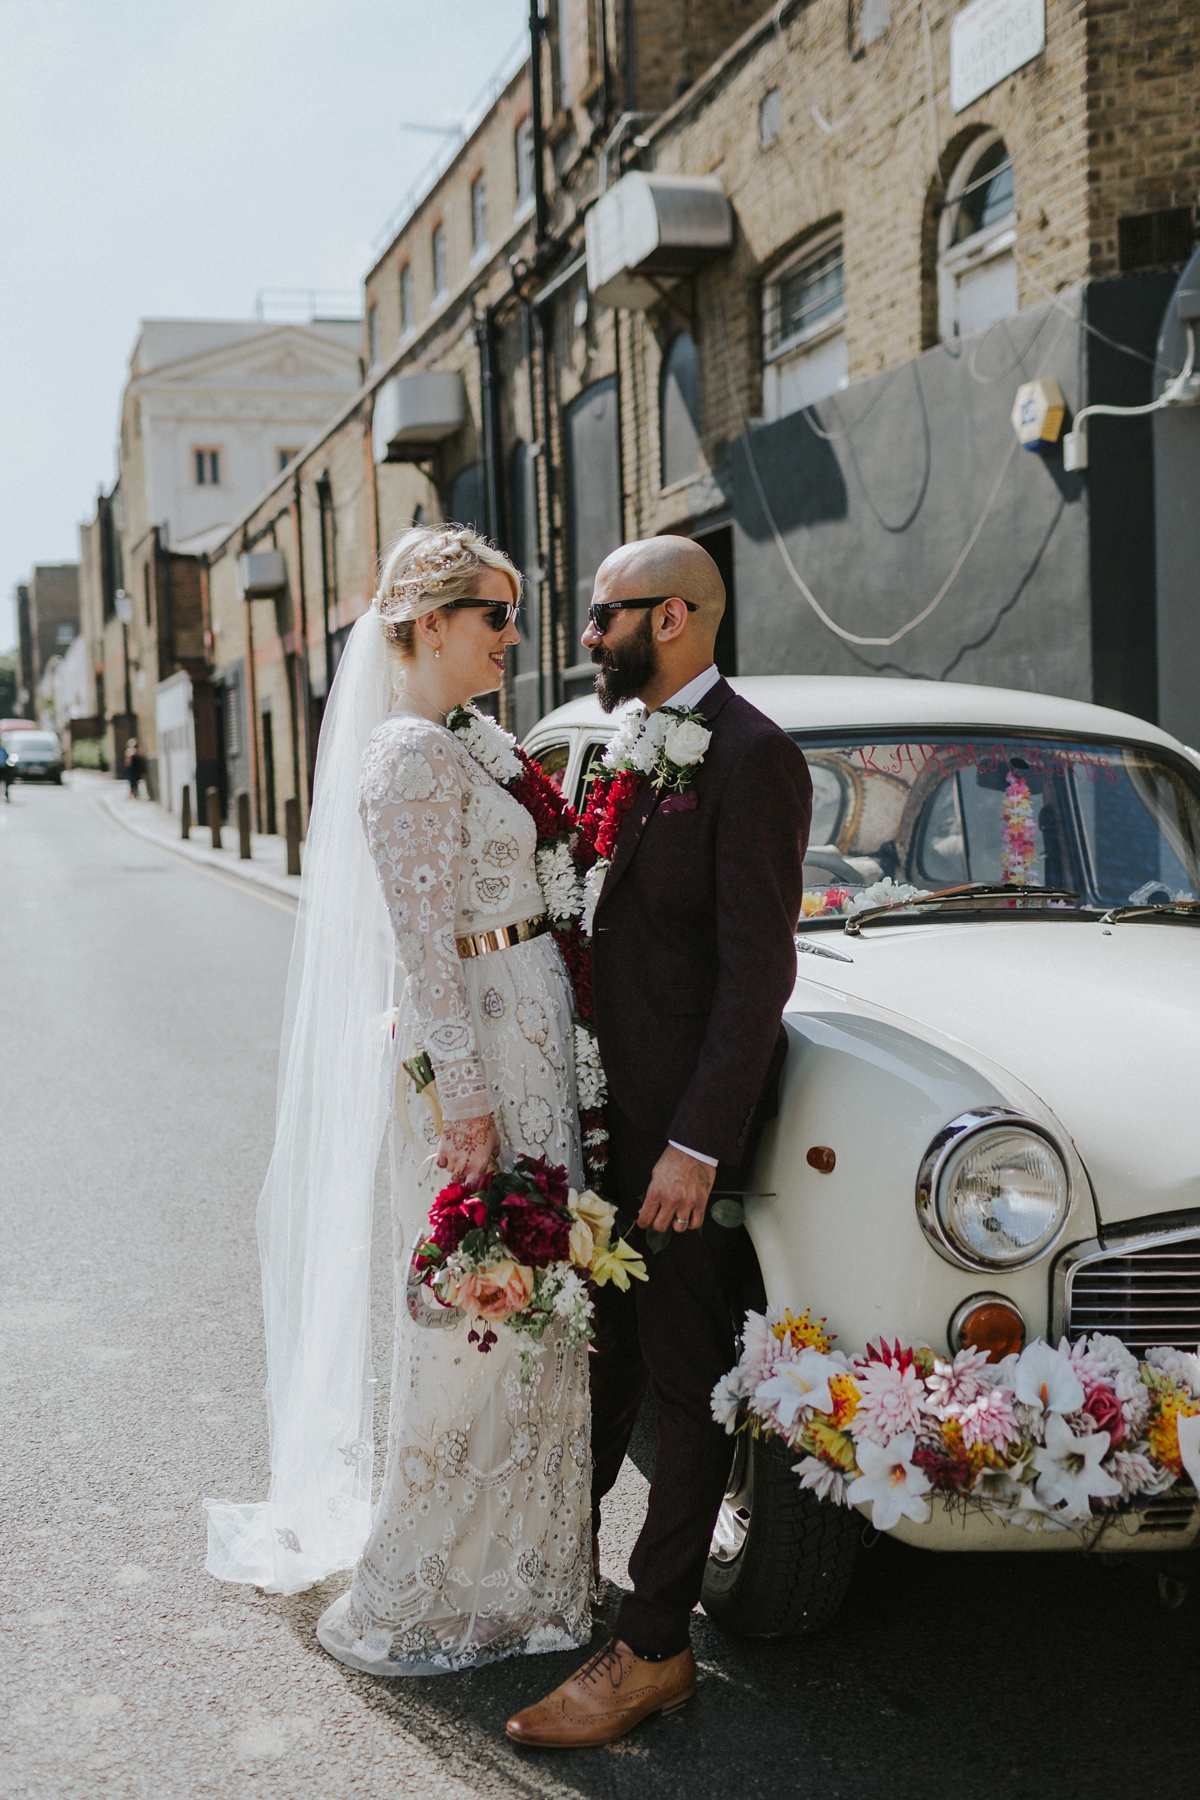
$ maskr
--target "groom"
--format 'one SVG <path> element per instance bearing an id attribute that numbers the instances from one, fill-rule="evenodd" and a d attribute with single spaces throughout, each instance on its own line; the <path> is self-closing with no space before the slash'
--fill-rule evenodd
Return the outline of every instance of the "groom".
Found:
<path id="1" fill-rule="evenodd" d="M 744 1230 L 723 1228 L 710 1217 L 710 1197 L 746 1185 L 762 1120 L 771 1116 L 787 1043 L 780 1020 L 797 972 L 794 943 L 811 809 L 811 785 L 803 754 L 783 732 L 729 687 L 712 660 L 726 593 L 714 560 L 692 540 L 666 535 L 623 546 L 599 566 L 584 644 L 597 667 L 596 689 L 606 712 L 635 697 L 648 709 L 686 706 L 701 714 L 712 739 L 683 794 L 666 796 L 644 781 L 620 834 L 594 917 L 593 962 L 596 1024 L 609 1091 L 610 1167 L 615 1197 L 644 1229 L 673 1234 L 665 1249 L 646 1255 L 649 1279 L 623 1294 L 611 1285 L 598 1290 L 591 1376 L 593 1415 L 593 1526 L 598 1533 L 601 1501 L 616 1479 L 647 1389 L 657 1410 L 657 1452 L 645 1523 L 629 1562 L 634 1591 L 621 1602 L 614 1638 L 566 1683 L 507 1722 L 510 1739 L 550 1747 L 594 1746 L 620 1738 L 645 1717 L 691 1699 L 697 1677 L 688 1632 L 731 1462 L 731 1441 L 710 1416 L 711 1388 L 734 1363 L 738 1287 L 752 1253 Z"/>

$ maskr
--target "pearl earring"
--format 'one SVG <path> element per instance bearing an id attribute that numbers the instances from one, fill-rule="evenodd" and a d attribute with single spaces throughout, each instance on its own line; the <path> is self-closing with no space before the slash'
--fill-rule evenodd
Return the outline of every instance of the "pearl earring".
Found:
<path id="1" fill-rule="evenodd" d="M 435 660 L 440 658 L 440 648 L 435 648 Z"/>

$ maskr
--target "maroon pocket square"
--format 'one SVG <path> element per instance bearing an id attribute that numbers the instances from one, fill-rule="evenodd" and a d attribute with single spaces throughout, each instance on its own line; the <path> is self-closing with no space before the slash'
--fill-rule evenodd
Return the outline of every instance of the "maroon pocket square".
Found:
<path id="1" fill-rule="evenodd" d="M 675 793 L 665 796 L 661 801 L 658 809 L 660 813 L 671 813 L 695 810 L 698 804 L 698 798 L 695 790 L 690 789 L 682 793 Z"/>

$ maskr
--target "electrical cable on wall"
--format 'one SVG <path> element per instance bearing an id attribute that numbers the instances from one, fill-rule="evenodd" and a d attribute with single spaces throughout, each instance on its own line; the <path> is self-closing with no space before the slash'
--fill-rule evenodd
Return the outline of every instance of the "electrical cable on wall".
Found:
<path id="1" fill-rule="evenodd" d="M 842 626 L 828 614 L 797 569 L 769 504 L 755 456 L 751 434 L 740 394 L 734 383 L 728 347 L 729 333 L 723 303 L 718 302 L 721 328 L 720 334 L 728 387 L 741 423 L 748 464 L 759 501 L 779 555 L 793 583 L 823 625 L 844 642 L 865 647 L 891 648 L 931 616 L 950 590 L 975 545 L 994 506 L 1018 443 L 1015 437 L 1011 440 L 982 511 L 943 584 L 930 602 L 916 615 L 894 633 L 884 636 L 856 634 Z M 1034 379 L 1040 378 L 1056 347 L 1065 325 L 1064 321 L 1046 353 Z"/>

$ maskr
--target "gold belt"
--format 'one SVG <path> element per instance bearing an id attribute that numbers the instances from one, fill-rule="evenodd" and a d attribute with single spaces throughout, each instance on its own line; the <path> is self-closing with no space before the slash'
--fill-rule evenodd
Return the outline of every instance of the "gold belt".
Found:
<path id="1" fill-rule="evenodd" d="M 504 949 L 529 940 L 545 932 L 549 927 L 549 919 L 545 913 L 537 917 L 520 921 L 512 925 L 456 939 L 456 948 L 460 958 L 467 959 Z"/>

